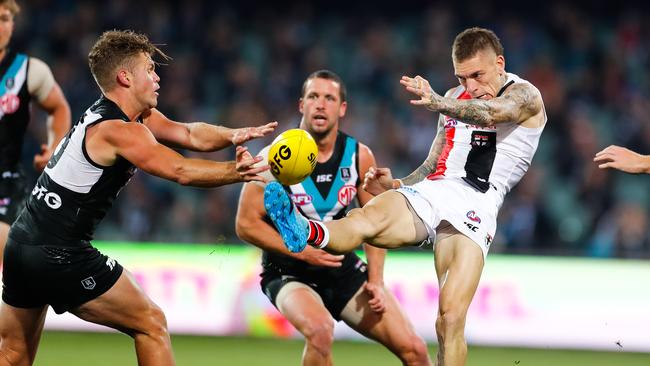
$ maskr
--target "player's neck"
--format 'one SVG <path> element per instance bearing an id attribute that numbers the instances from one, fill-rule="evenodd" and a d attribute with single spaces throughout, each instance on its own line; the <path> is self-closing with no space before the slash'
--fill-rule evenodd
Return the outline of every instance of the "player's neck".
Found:
<path id="1" fill-rule="evenodd" d="M 4 59 L 7 54 L 8 53 L 7 48 L 5 48 L 0 50 L 0 62 Z"/>
<path id="2" fill-rule="evenodd" d="M 336 140 L 338 134 L 338 130 L 332 129 L 327 135 L 322 137 L 316 140 L 318 148 L 318 162 L 321 163 L 327 162 L 329 160 L 333 153 Z"/>
<path id="3" fill-rule="evenodd" d="M 140 115 L 146 111 L 146 109 L 143 110 L 142 106 L 139 105 L 132 96 L 126 94 L 119 89 L 114 90 L 104 94 L 106 98 L 114 102 L 122 111 L 128 117 L 129 121 L 135 121 Z"/>

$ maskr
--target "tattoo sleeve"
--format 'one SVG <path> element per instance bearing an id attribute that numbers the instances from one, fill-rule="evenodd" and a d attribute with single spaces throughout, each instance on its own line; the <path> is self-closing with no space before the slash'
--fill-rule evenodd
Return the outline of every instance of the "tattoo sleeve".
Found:
<path id="1" fill-rule="evenodd" d="M 401 179 L 404 185 L 412 185 L 423 180 L 436 169 L 438 158 L 445 144 L 446 140 L 444 126 L 444 116 L 440 114 L 438 122 L 438 127 L 436 135 L 427 157 L 424 161 L 417 169 L 407 176 Z"/>
<path id="2" fill-rule="evenodd" d="M 522 122 L 534 115 L 541 109 L 541 99 L 537 91 L 529 85 L 522 83 L 512 85 L 502 96 L 489 100 L 472 99 L 470 100 L 462 100 L 444 97 L 438 97 L 433 100 L 429 108 L 440 112 L 452 118 L 457 119 L 469 124 L 473 124 L 481 126 L 493 126 L 494 124 L 506 122 Z"/>

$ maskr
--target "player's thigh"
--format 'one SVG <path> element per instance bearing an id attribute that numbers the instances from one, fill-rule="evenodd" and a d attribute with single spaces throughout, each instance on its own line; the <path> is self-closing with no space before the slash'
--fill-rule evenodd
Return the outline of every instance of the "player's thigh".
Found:
<path id="1" fill-rule="evenodd" d="M 403 311 L 395 297 L 389 291 L 385 291 L 385 311 L 382 313 L 378 313 L 371 310 L 368 304 L 370 297 L 362 286 L 357 293 L 349 302 L 341 313 L 341 319 L 353 329 L 363 335 L 380 343 L 393 350 L 411 347 L 418 337 L 411 323 Z"/>
<path id="2" fill-rule="evenodd" d="M 70 310 L 71 313 L 84 320 L 114 328 L 131 335 L 135 331 L 143 331 L 147 327 L 151 325 L 151 320 L 163 315 L 160 309 L 140 288 L 131 273 L 124 269 L 118 280 L 108 291 L 96 298 L 85 303 L 74 309 Z"/>
<path id="3" fill-rule="evenodd" d="M 2 340 L 2 348 L 4 352 L 8 349 L 17 351 L 28 355 L 33 359 L 37 345 L 43 326 L 47 310 L 47 306 L 41 306 L 33 308 L 20 308 L 12 306 L 2 302 L 0 305 L 0 336 Z"/>
<path id="4" fill-rule="evenodd" d="M 484 260 L 483 253 L 479 245 L 463 234 L 457 233 L 436 241 L 435 254 L 436 271 L 438 276 L 440 288 L 440 309 L 444 309 L 451 307 L 465 311 L 469 306 L 479 283 L 484 264 Z"/>
<path id="5" fill-rule="evenodd" d="M 408 206 L 407 199 L 401 194 L 392 190 L 377 196 L 367 203 L 362 209 L 367 220 L 375 225 L 376 231 L 374 236 L 368 240 L 371 244 L 385 248 L 395 248 L 416 243 L 416 239 L 415 218 Z"/>
<path id="6" fill-rule="evenodd" d="M 276 298 L 276 306 L 286 319 L 290 322 L 302 333 L 314 331 L 318 327 L 333 328 L 334 321 L 331 315 L 325 306 L 322 299 L 317 292 L 306 284 L 298 281 L 289 281 L 279 291 Z"/>

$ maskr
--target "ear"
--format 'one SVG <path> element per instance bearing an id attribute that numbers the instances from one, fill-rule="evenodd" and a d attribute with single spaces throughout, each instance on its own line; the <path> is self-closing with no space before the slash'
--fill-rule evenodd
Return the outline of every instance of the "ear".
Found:
<path id="1" fill-rule="evenodd" d="M 339 118 L 343 118 L 345 116 L 347 109 L 347 102 L 342 102 L 340 107 L 339 110 Z"/>
<path id="2" fill-rule="evenodd" d="M 300 98 L 299 101 L 299 112 L 302 114 L 304 114 L 304 102 L 303 98 Z"/>
<path id="3" fill-rule="evenodd" d="M 505 69 L 505 59 L 503 55 L 498 55 L 496 58 L 497 70 L 498 68 L 499 73 L 503 73 Z"/>
<path id="4" fill-rule="evenodd" d="M 120 69 L 117 74 L 116 78 L 117 84 L 126 87 L 130 87 L 131 83 L 132 75 L 125 69 Z"/>

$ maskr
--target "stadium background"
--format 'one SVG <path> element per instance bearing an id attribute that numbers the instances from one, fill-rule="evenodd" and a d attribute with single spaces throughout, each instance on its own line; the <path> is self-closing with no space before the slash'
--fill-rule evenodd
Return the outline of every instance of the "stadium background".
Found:
<path id="1" fill-rule="evenodd" d="M 435 115 L 408 105 L 408 96 L 397 83 L 401 75 L 421 74 L 440 92 L 455 84 L 449 49 L 454 36 L 465 27 L 477 25 L 494 29 L 504 43 L 507 69 L 533 82 L 543 93 L 549 120 L 533 165 L 524 179 L 507 198 L 499 218 L 499 227 L 491 253 L 557 256 L 646 259 L 650 256 L 647 176 L 635 176 L 599 171 L 591 160 L 596 151 L 614 142 L 648 154 L 650 150 L 650 43 L 649 6 L 632 3 L 572 5 L 557 1 L 535 7 L 519 2 L 470 1 L 452 5 L 439 2 L 362 3 L 352 4 L 343 1 L 271 4 L 244 0 L 233 4 L 196 0 L 179 2 L 115 0 L 111 1 L 21 0 L 22 11 L 17 20 L 12 46 L 48 62 L 70 103 L 74 122 L 99 95 L 85 62 L 89 48 L 102 31 L 115 28 L 145 32 L 174 59 L 158 69 L 161 79 L 160 110 L 176 120 L 200 120 L 238 127 L 278 120 L 283 130 L 298 124 L 297 100 L 303 79 L 311 72 L 324 67 L 339 73 L 347 84 L 350 105 L 341 129 L 358 137 L 374 150 L 379 165 L 391 167 L 396 176 L 403 176 L 417 167 L 426 155 L 435 132 Z M 240 185 L 207 190 L 185 188 L 137 173 L 98 232 L 96 239 L 210 244 L 239 243 L 234 232 L 234 216 Z M 36 114 L 23 152 L 26 167 L 45 136 L 44 123 Z M 233 159 L 232 149 L 202 156 L 218 160 Z M 254 152 L 267 143 L 269 139 L 249 144 Z M 288 360 L 297 360 L 298 350 L 286 355 Z M 47 334 L 43 346 L 47 350 Z"/>

